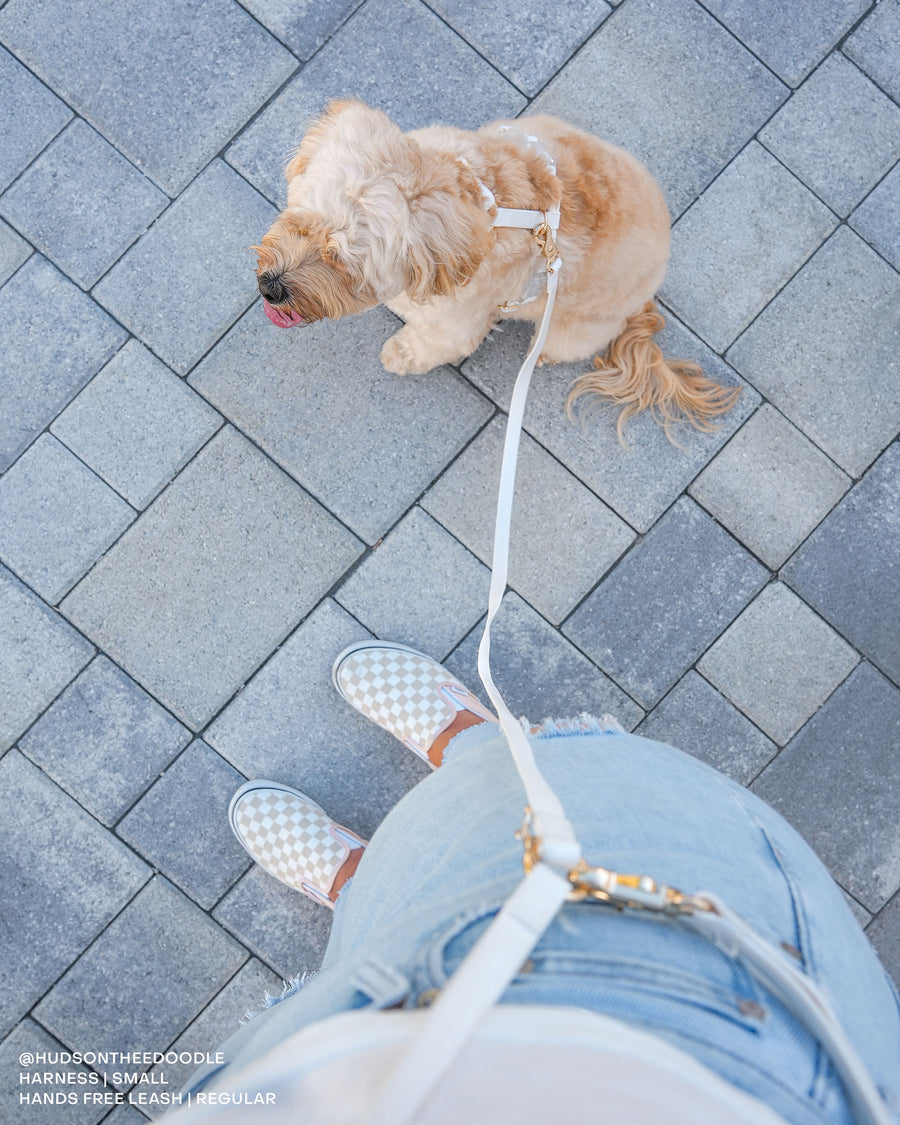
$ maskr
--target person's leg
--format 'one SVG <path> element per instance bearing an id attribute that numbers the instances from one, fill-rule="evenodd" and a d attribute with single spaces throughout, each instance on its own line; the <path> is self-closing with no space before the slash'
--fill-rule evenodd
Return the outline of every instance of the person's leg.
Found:
<path id="1" fill-rule="evenodd" d="M 436 770 L 442 763 L 445 749 L 458 733 L 497 720 L 460 682 L 434 660 L 410 648 L 389 642 L 358 642 L 341 652 L 333 665 L 333 680 L 338 691 L 351 705 L 395 735 Z M 258 780 L 245 783 L 233 796 L 229 809 L 230 824 L 241 845 L 269 875 L 331 908 L 355 873 L 364 852 L 365 842 L 349 829 L 331 820 L 321 807 L 304 794 L 280 783 Z"/>
<path id="2" fill-rule="evenodd" d="M 839 1017 L 878 1081 L 887 1083 L 900 1069 L 900 1014 L 889 982 L 839 891 L 817 857 L 785 821 L 745 789 L 677 749 L 621 732 L 608 717 L 596 722 L 586 717 L 536 727 L 533 743 L 537 760 L 574 824 L 587 860 L 622 872 L 646 874 L 688 892 L 713 891 L 805 969 L 831 997 Z M 505 1002 L 575 1003 L 649 1025 L 744 1089 L 782 1098 L 781 1110 L 844 1119 L 841 1090 L 819 1049 L 790 1013 L 722 952 L 670 921 L 587 905 L 566 908 L 537 949 L 533 969 L 510 990 Z M 460 918 L 475 904 L 500 903 L 521 876 L 521 847 L 512 839 L 525 798 L 503 737 L 494 725 L 484 724 L 457 735 L 440 771 L 409 794 L 379 828 L 329 950 L 327 963 L 343 964 L 366 951 L 382 957 L 394 952 L 399 965 L 409 956 L 405 935 L 427 944 L 428 971 L 417 970 L 417 989 L 439 988 L 489 920 L 491 910 L 443 947 L 432 926 L 435 917 Z"/>
<path id="3" fill-rule="evenodd" d="M 543 725 L 533 743 L 538 762 L 573 822 L 587 860 L 624 872 L 645 874 L 689 892 L 711 890 L 802 965 L 829 993 L 841 1020 L 878 1081 L 893 1089 L 900 1066 L 900 1016 L 889 983 L 839 892 L 813 853 L 777 814 L 724 776 L 669 746 L 584 721 Z M 411 791 L 386 817 L 367 850 L 349 892 L 341 897 L 322 972 L 309 985 L 244 1030 L 228 1056 L 241 1063 L 257 1056 L 297 1028 L 347 1008 L 415 1003 L 441 985 L 522 876 L 521 846 L 515 839 L 525 795 L 497 725 L 486 721 L 457 733 L 443 767 Z M 587 904 L 568 904 L 501 1002 L 565 1004 L 594 1009 L 649 1028 L 689 1052 L 734 1084 L 768 1099 L 792 1121 L 847 1120 L 840 1089 L 815 1043 L 784 1008 L 723 952 L 671 921 Z M 437 727 L 448 732 L 458 711 L 438 716 Z M 410 747 L 426 757 L 429 744 Z M 410 733 L 401 723 L 396 736 Z"/>
<path id="4" fill-rule="evenodd" d="M 320 807 L 302 793 L 272 782 L 258 781 L 244 784 L 231 799 L 230 818 L 232 827 L 245 849 L 269 874 L 320 902 L 335 906 L 335 918 L 321 973 L 312 975 L 302 988 L 296 983 L 280 1002 L 270 1003 L 222 1046 L 225 1064 L 204 1066 L 192 1076 L 184 1091 L 198 1091 L 226 1066 L 239 1066 L 267 1050 L 289 1030 L 359 1005 L 390 1006 L 394 999 L 382 990 L 392 986 L 390 973 L 378 984 L 378 969 L 361 990 L 350 965 L 329 971 L 329 962 L 338 961 L 343 919 L 352 888 L 348 885 L 365 853 L 365 842 L 330 820 Z M 388 730 L 435 769 L 442 764 L 444 750 L 452 740 L 493 739 L 497 730 L 495 717 L 454 677 L 432 659 L 403 646 L 379 643 L 374 647 L 364 642 L 343 651 L 335 662 L 332 675 L 337 690 L 351 705 Z M 309 872 L 317 857 L 310 854 L 306 825 L 311 814 L 314 820 L 314 852 L 330 848 L 329 839 L 336 835 L 348 845 L 344 855 L 332 855 L 315 890 Z M 406 838 L 404 847 L 430 849 L 440 836 L 431 832 L 423 841 Z M 390 883 L 390 866 L 381 869 Z"/>
<path id="5" fill-rule="evenodd" d="M 800 955 L 804 969 L 828 991 L 841 1019 L 877 1081 L 892 1090 L 900 1067 L 900 1018 L 889 984 L 835 885 L 801 839 L 761 802 L 717 772 L 668 746 L 583 721 L 545 725 L 532 741 L 538 762 L 574 824 L 587 860 L 623 872 L 647 874 L 689 892 L 709 890 L 723 898 L 770 941 Z M 225 1058 L 238 1068 L 272 1048 L 293 1031 L 339 1012 L 361 1007 L 415 1006 L 440 988 L 522 876 L 521 846 L 515 838 L 525 795 L 498 727 L 486 723 L 459 733 L 445 765 L 413 789 L 385 818 L 367 849 L 349 893 L 341 896 L 323 969 L 300 992 L 260 1014 L 225 1046 Z M 722 951 L 670 920 L 577 902 L 565 906 L 500 1002 L 577 1006 L 635 1023 L 670 1041 L 740 1088 L 763 1098 L 791 1122 L 850 1122 L 840 1088 L 816 1044 L 784 1007 Z"/>

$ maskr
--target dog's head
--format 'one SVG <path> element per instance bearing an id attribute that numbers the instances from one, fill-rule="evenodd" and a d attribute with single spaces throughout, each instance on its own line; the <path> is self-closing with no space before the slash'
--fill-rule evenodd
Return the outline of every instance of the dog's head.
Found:
<path id="1" fill-rule="evenodd" d="M 450 156 L 427 151 L 403 133 L 381 112 L 354 101 L 333 102 L 322 119 L 311 127 L 287 168 L 288 205 L 256 248 L 258 253 L 257 282 L 271 320 L 284 327 L 359 312 L 404 293 L 415 301 L 450 293 L 470 280 L 493 243 L 477 180 L 466 165 Z"/>

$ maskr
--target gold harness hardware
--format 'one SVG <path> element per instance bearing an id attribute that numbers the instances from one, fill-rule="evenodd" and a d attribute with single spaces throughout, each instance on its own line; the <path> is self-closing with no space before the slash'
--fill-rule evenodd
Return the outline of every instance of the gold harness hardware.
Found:
<path id="1" fill-rule="evenodd" d="M 544 220 L 531 229 L 531 235 L 535 239 L 540 253 L 544 260 L 547 274 L 556 272 L 562 263 L 546 211 L 543 211 Z M 531 294 L 514 301 L 508 302 L 498 306 L 498 311 L 502 313 L 510 313 L 525 304 L 537 299 L 538 294 Z M 533 277 L 524 291 L 527 295 L 534 280 Z M 541 277 L 540 272 L 534 277 Z"/>
<path id="2" fill-rule="evenodd" d="M 538 245 L 541 254 L 546 260 L 546 267 L 549 272 L 553 272 L 554 263 L 559 259 L 558 250 L 545 212 L 545 220 L 532 229 L 532 234 Z"/>
<path id="3" fill-rule="evenodd" d="M 701 911 L 709 912 L 715 909 L 710 901 L 700 896 L 686 894 L 674 888 L 659 884 L 648 875 L 623 874 L 601 867 L 592 867 L 582 858 L 575 867 L 567 872 L 567 877 L 573 887 L 566 901 L 579 902 L 589 899 L 614 906 L 620 910 L 628 909 L 645 910 L 669 914 L 685 914 Z M 531 833 L 531 808 L 526 806 L 522 826 L 515 835 L 523 842 L 523 867 L 528 874 L 540 860 L 540 839 Z"/>

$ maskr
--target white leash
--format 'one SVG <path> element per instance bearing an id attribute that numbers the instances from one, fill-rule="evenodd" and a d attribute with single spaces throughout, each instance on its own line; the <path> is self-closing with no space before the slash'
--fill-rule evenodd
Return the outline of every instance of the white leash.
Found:
<path id="1" fill-rule="evenodd" d="M 436 999 L 421 1032 L 387 1076 L 366 1125 L 407 1125 L 466 1045 L 489 1008 L 496 1003 L 568 898 L 587 898 L 675 914 L 734 959 L 741 961 L 796 1014 L 825 1048 L 845 1086 L 859 1125 L 894 1125 L 894 1120 L 819 987 L 711 894 L 684 895 L 643 876 L 627 876 L 585 864 L 574 830 L 557 796 L 536 765 L 530 743 L 496 687 L 490 671 L 490 630 L 507 586 L 510 532 L 517 459 L 529 383 L 549 329 L 561 265 L 553 238 L 559 226 L 560 208 L 545 212 L 498 208 L 494 225 L 532 229 L 547 263 L 547 302 L 537 335 L 516 379 L 509 410 L 498 495 L 488 612 L 478 654 L 478 671 L 496 712 L 527 794 L 526 824 L 523 829 L 526 874 Z"/>
<path id="2" fill-rule="evenodd" d="M 574 833 L 556 795 L 537 768 L 529 742 L 496 687 L 490 673 L 490 626 L 500 606 L 507 582 L 510 527 L 518 450 L 528 386 L 546 337 L 556 295 L 560 263 L 552 238 L 559 226 L 559 207 L 549 212 L 515 212 L 516 223 L 507 223 L 509 209 L 499 209 L 494 225 L 514 225 L 524 228 L 542 228 L 542 249 L 548 261 L 547 301 L 538 333 L 517 378 L 512 397 L 504 447 L 497 510 L 488 615 L 479 650 L 478 667 L 488 695 L 497 712 L 528 794 L 528 799 L 558 869 L 540 861 L 506 901 L 489 928 L 456 971 L 432 1007 L 424 1028 L 385 1080 L 367 1125 L 401 1125 L 408 1122 L 458 1055 L 489 1008 L 495 1004 L 560 909 L 572 888 L 565 873 L 578 862 L 581 852 Z"/>

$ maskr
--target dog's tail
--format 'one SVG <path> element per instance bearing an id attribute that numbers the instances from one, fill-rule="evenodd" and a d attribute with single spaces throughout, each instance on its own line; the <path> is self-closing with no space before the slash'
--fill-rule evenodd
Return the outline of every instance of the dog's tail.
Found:
<path id="1" fill-rule="evenodd" d="M 570 389 L 566 404 L 567 413 L 572 417 L 574 404 L 584 394 L 596 394 L 622 406 L 617 423 L 618 437 L 624 446 L 623 427 L 628 418 L 648 408 L 671 440 L 671 427 L 675 422 L 687 421 L 702 431 L 711 431 L 717 428 L 712 419 L 730 409 L 738 398 L 741 388 L 722 386 L 704 376 L 699 365 L 689 360 L 665 359 L 653 337 L 663 326 L 664 320 L 651 300 L 641 311 L 628 318 L 623 331 L 594 362 L 595 369 L 577 378 Z"/>

